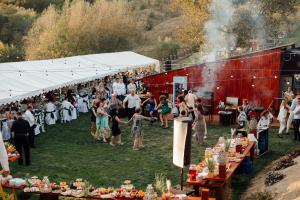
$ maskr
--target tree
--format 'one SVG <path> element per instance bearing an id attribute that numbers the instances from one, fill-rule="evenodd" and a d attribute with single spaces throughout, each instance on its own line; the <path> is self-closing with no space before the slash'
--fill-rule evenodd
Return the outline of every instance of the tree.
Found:
<path id="1" fill-rule="evenodd" d="M 27 10 L 21 7 L 17 7 L 17 6 L 0 3 L 0 37 L 3 43 L 7 43 L 12 44 L 12 43 L 19 46 L 21 45 L 23 36 L 26 35 L 36 17 L 36 13 L 32 10 Z"/>
<path id="2" fill-rule="evenodd" d="M 208 11 L 210 0 L 174 0 L 173 3 L 173 7 L 180 10 L 182 14 L 182 20 L 178 30 L 178 39 L 183 43 L 190 46 L 200 46 L 205 40 L 205 34 L 203 30 L 205 22 L 208 20 L 209 16 L 209 11 Z"/>
<path id="3" fill-rule="evenodd" d="M 24 52 L 19 48 L 12 44 L 13 45 L 9 45 L 2 43 L 0 40 L 0 63 L 3 62 L 8 62 L 19 61 L 23 60 Z"/>
<path id="4" fill-rule="evenodd" d="M 28 34 L 25 47 L 27 59 L 39 59 L 52 58 L 82 54 L 98 53 L 125 50 L 132 48 L 138 40 L 143 27 L 137 20 L 136 14 L 127 2 L 114 0 L 110 1 L 97 1 L 92 4 L 82 1 L 76 1 L 70 2 L 66 1 L 61 11 L 51 6 L 36 21 Z"/>

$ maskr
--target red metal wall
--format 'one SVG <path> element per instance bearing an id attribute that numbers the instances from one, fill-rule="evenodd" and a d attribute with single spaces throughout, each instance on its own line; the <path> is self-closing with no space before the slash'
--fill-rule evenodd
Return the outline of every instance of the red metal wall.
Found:
<path id="1" fill-rule="evenodd" d="M 279 94 L 280 70 L 280 48 L 276 49 L 268 50 L 229 59 L 215 63 L 213 64 L 215 65 L 221 66 L 215 76 L 216 84 L 213 90 L 215 105 L 221 100 L 225 101 L 226 97 L 238 97 L 240 100 L 246 98 L 255 105 L 268 106 L 274 98 L 277 98 Z M 210 65 L 200 64 L 202 65 L 171 71 L 167 73 L 162 73 L 143 78 L 143 80 L 148 86 L 149 91 L 153 93 L 157 98 L 160 92 L 172 93 L 172 86 L 173 76 L 188 76 L 188 88 L 193 88 L 201 86 L 203 83 L 202 73 L 208 74 L 206 73 Z M 275 101 L 276 106 L 278 102 Z"/>

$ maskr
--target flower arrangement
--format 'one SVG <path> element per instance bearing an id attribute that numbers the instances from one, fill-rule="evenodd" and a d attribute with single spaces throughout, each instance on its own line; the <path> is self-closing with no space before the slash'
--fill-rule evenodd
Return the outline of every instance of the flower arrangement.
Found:
<path id="1" fill-rule="evenodd" d="M 164 192 L 165 194 L 166 186 L 166 176 L 163 174 L 155 174 L 154 186 L 155 188 L 159 193 L 161 196 Z"/>

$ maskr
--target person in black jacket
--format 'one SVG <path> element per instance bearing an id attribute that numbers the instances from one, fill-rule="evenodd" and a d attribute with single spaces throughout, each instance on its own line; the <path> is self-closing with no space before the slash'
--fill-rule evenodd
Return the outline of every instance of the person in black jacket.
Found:
<path id="1" fill-rule="evenodd" d="M 25 157 L 25 163 L 27 166 L 31 164 L 30 157 L 30 150 L 29 137 L 30 127 L 29 122 L 23 119 L 22 116 L 21 112 L 18 112 L 17 115 L 17 120 L 13 122 L 12 128 L 11 130 L 14 134 L 14 141 L 16 148 L 16 150 L 20 153 L 20 157 L 18 160 L 19 165 L 23 165 L 22 148 L 24 149 Z"/>

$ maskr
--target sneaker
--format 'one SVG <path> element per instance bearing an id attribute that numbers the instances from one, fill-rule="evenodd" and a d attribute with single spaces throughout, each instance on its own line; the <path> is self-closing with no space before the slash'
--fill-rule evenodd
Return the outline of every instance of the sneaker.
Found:
<path id="1" fill-rule="evenodd" d="M 123 145 L 125 144 L 121 142 L 118 142 L 117 144 L 122 146 Z"/>
<path id="2" fill-rule="evenodd" d="M 110 142 L 109 144 L 114 147 L 116 145 Z"/>
<path id="3" fill-rule="evenodd" d="M 277 134 L 279 138 L 283 138 L 284 137 L 280 134 Z"/>
<path id="4" fill-rule="evenodd" d="M 207 136 L 204 136 L 204 139 L 207 139 Z"/>
<path id="5" fill-rule="evenodd" d="M 137 148 L 133 148 L 133 151 L 138 151 L 140 149 Z"/>
<path id="6" fill-rule="evenodd" d="M 141 148 L 142 148 L 146 147 L 143 145 L 138 146 Z"/>
<path id="7" fill-rule="evenodd" d="M 103 142 L 106 143 L 107 143 L 107 141 L 104 137 L 103 139 Z"/>

